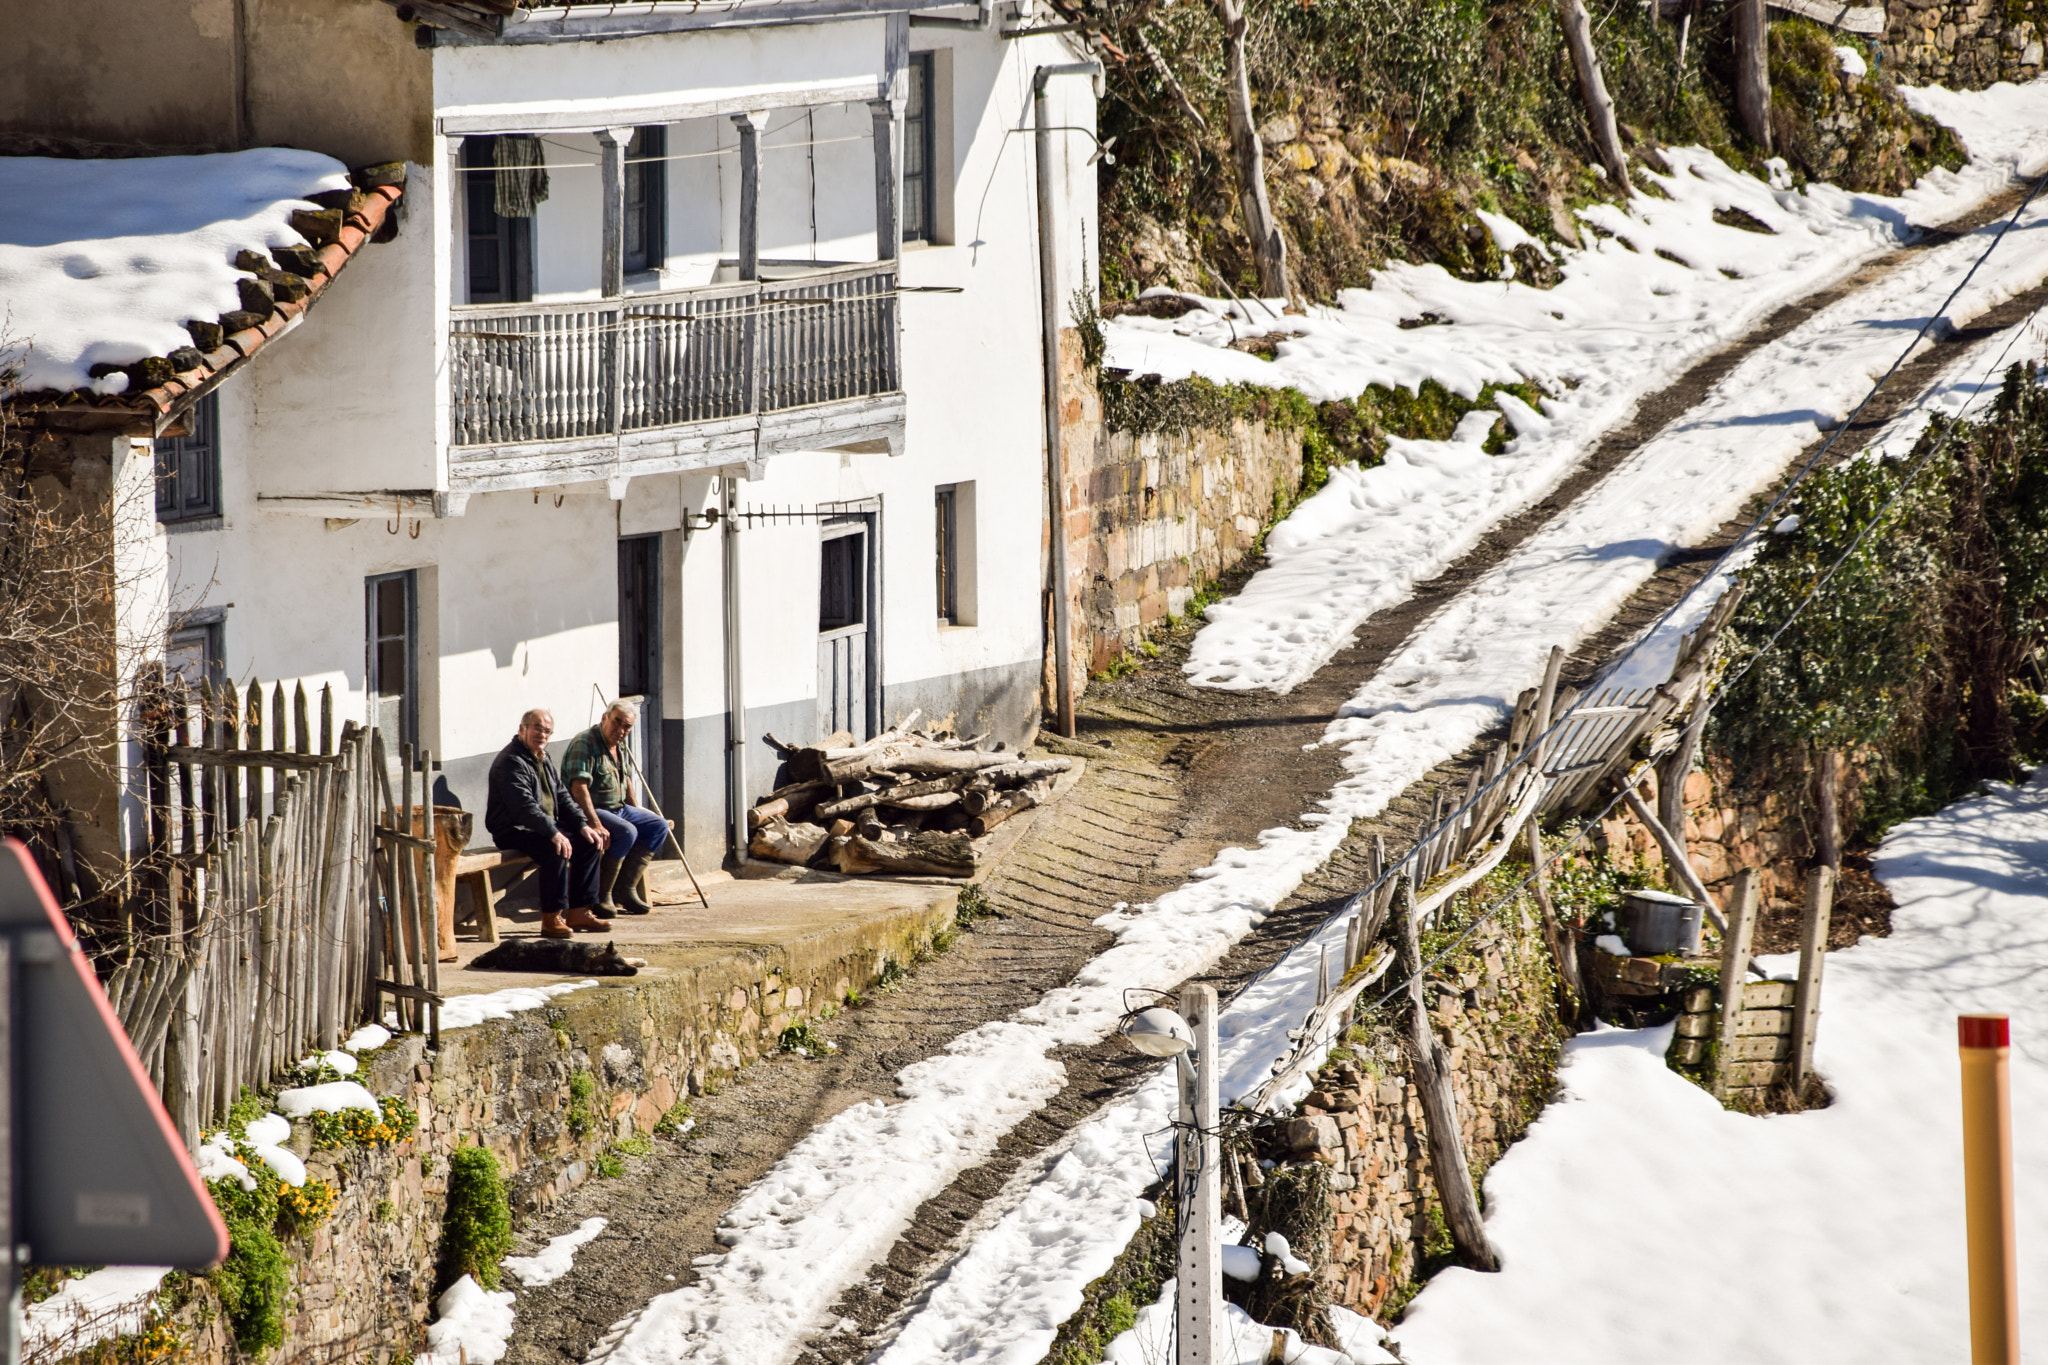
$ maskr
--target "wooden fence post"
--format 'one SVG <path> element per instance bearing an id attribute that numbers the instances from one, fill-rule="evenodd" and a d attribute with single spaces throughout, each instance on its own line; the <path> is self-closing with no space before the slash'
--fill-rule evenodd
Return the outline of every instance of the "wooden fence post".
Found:
<path id="1" fill-rule="evenodd" d="M 1802 1094 L 1812 1071 L 1812 1058 L 1819 1013 L 1822 979 L 1836 875 L 1834 869 L 1823 864 L 1810 872 L 1807 885 L 1799 974 L 1794 1003 L 1794 1038 L 1792 1082 L 1794 1096 Z"/>
<path id="2" fill-rule="evenodd" d="M 1432 1170 L 1446 1223 L 1461 1260 L 1474 1269 L 1497 1271 L 1498 1263 L 1488 1243 L 1464 1148 L 1447 1053 L 1433 1030 L 1425 994 L 1412 880 L 1403 883 L 1402 944 L 1411 1007 L 1411 1048 L 1415 1055 L 1416 1081 L 1423 1105 Z"/>
<path id="3" fill-rule="evenodd" d="M 1736 1024 L 1742 1011 L 1743 989 L 1759 894 L 1759 874 L 1753 869 L 1744 869 L 1737 874 L 1731 898 L 1728 927 L 1724 936 L 1720 982 L 1721 1003 L 1717 1039 L 1714 1085 L 1716 1099 L 1726 1100 L 1729 1089 Z"/>

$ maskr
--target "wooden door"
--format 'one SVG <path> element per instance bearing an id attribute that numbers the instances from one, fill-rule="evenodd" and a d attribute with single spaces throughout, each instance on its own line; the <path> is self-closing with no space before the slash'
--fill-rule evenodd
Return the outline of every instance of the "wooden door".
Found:
<path id="1" fill-rule="evenodd" d="M 843 729 L 863 741 L 872 733 L 869 700 L 871 570 L 868 520 L 863 517 L 824 524 L 821 548 L 818 656 L 817 733 L 821 737 Z"/>

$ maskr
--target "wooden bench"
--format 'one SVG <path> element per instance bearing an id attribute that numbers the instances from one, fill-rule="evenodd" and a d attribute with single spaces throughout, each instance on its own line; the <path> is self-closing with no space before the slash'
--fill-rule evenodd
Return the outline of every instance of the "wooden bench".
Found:
<path id="1" fill-rule="evenodd" d="M 457 889 L 466 885 L 470 890 L 474 919 L 480 941 L 494 943 L 499 941 L 494 907 L 508 891 L 534 872 L 532 861 L 525 855 L 492 847 L 482 847 L 456 853 L 442 879 L 447 905 L 441 912 L 443 922 L 453 931 Z M 493 887 L 491 871 L 502 868 L 518 869 L 518 874 L 502 888 Z M 646 896 L 644 871 L 639 886 L 641 897 Z M 667 822 L 672 832 L 674 824 L 672 820 Z"/>

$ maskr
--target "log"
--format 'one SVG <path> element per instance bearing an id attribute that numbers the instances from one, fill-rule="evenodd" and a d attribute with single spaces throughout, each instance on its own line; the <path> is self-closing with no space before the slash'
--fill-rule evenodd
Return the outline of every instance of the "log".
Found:
<path id="1" fill-rule="evenodd" d="M 974 838 L 984 836 L 1013 816 L 1040 804 L 1043 795 L 1033 789 L 1024 789 L 1004 795 L 982 812 L 974 815 L 969 822 L 968 831 Z"/>
<path id="2" fill-rule="evenodd" d="M 838 871 L 848 875 L 880 873 L 966 877 L 976 870 L 976 859 L 967 836 L 955 833 L 919 832 L 889 845 L 857 835 L 832 842 L 832 856 Z"/>
<path id="3" fill-rule="evenodd" d="M 1405 912 L 1400 917 L 1400 931 L 1410 1004 L 1410 1040 L 1415 1059 L 1415 1080 L 1424 1108 L 1427 1145 L 1445 1222 L 1461 1261 L 1472 1269 L 1495 1272 L 1499 1265 L 1486 1239 L 1480 1209 L 1464 1149 L 1455 1096 L 1451 1084 L 1449 1059 L 1431 1024 L 1424 989 L 1418 918 L 1415 912 L 1411 882 L 1404 886 Z"/>
<path id="4" fill-rule="evenodd" d="M 763 801 L 747 813 L 750 830 L 757 830 L 774 818 L 787 818 L 789 811 L 789 803 L 787 798 L 772 798 Z"/>
<path id="5" fill-rule="evenodd" d="M 791 823 L 776 816 L 755 831 L 749 845 L 749 852 L 755 856 L 796 865 L 807 864 L 827 842 L 828 832 L 824 827 L 805 822 Z"/>
<path id="6" fill-rule="evenodd" d="M 1014 755 L 980 750 L 943 750 L 907 741 L 851 752 L 843 756 L 825 755 L 822 760 L 824 780 L 841 783 L 863 779 L 885 773 L 907 774 L 934 777 L 1006 765 L 1014 762 Z"/>
<path id="7" fill-rule="evenodd" d="M 1723 934 L 1728 933 L 1729 921 L 1709 894 L 1690 863 L 1686 848 L 1649 809 L 1635 788 L 1640 775 L 1633 775 L 1636 780 L 1624 782 L 1623 795 L 1630 812 L 1650 833 L 1657 843 L 1674 878 L 1684 886 L 1688 895 L 1698 902 L 1706 915 Z"/>
<path id="8" fill-rule="evenodd" d="M 920 782 L 905 784 L 877 791 L 861 793 L 844 799 L 821 803 L 816 807 L 815 815 L 819 820 L 854 814 L 881 804 L 899 805 L 904 800 L 942 793 L 951 793 L 975 779 L 975 773 L 961 773 Z"/>
<path id="9" fill-rule="evenodd" d="M 960 800 L 959 792 L 950 791 L 904 796 L 898 796 L 898 790 L 882 793 L 883 800 L 879 803 L 893 809 L 917 812 L 937 810 L 958 804 Z"/>

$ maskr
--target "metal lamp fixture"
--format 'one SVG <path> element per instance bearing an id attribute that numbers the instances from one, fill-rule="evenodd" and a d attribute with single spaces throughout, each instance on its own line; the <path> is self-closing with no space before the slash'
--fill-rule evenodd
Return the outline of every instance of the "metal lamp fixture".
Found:
<path id="1" fill-rule="evenodd" d="M 1195 1046 L 1194 1032 L 1180 1014 L 1164 1007 L 1153 1007 L 1127 1014 L 1120 1025 L 1119 1033 L 1133 1048 L 1147 1055 L 1158 1057 L 1176 1056 L 1187 1053 Z"/>

